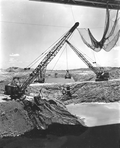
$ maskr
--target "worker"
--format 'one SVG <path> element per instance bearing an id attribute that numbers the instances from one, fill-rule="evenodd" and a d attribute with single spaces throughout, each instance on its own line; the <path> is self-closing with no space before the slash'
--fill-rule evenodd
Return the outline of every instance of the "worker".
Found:
<path id="1" fill-rule="evenodd" d="M 63 87 L 61 87 L 62 93 L 64 96 L 66 93 L 66 89 Z"/>
<path id="2" fill-rule="evenodd" d="M 41 97 L 39 96 L 34 96 L 34 102 L 37 103 L 35 104 L 39 106 L 40 105 L 40 101 Z"/>
<path id="3" fill-rule="evenodd" d="M 42 104 L 41 103 L 42 95 L 42 87 L 39 91 L 39 95 L 38 96 L 34 96 L 34 102 L 38 105 Z"/>
<path id="4" fill-rule="evenodd" d="M 70 97 L 72 96 L 70 90 L 70 86 L 68 84 L 66 87 L 66 94 L 69 98 Z"/>

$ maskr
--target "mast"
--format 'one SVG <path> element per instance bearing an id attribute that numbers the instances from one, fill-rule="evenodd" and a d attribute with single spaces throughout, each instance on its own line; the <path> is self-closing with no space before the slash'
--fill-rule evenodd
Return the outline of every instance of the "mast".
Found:
<path id="1" fill-rule="evenodd" d="M 79 52 L 71 43 L 66 40 L 66 41 L 68 44 L 78 56 L 79 57 L 80 57 L 85 64 L 96 74 L 98 74 L 97 70 L 93 67 L 91 63 Z"/>
<path id="2" fill-rule="evenodd" d="M 66 40 L 70 39 L 69 38 L 77 27 L 79 26 L 79 24 L 77 21 L 72 28 L 61 38 L 63 39 L 60 39 L 56 45 L 52 48 L 44 58 L 39 64 L 33 71 L 29 76 L 27 80 L 25 81 L 21 87 L 21 90 L 24 92 L 28 85 L 34 81 L 39 74 L 41 74 L 41 79 L 43 75 L 42 73 L 43 71 L 51 61 L 57 54 L 63 46 L 65 44 Z"/>

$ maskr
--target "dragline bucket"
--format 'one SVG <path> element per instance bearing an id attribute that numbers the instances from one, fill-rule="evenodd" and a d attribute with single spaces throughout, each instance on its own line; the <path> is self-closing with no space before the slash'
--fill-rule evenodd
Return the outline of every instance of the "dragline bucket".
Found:
<path id="1" fill-rule="evenodd" d="M 77 21 L 72 28 L 60 39 L 59 40 L 52 48 L 39 64 L 32 72 L 28 77 L 23 84 L 18 85 L 16 84 L 11 83 L 5 86 L 5 94 L 10 95 L 12 99 L 20 98 L 25 92 L 27 87 L 36 80 L 36 78 L 40 77 L 41 78 L 40 82 L 43 83 L 45 79 L 45 73 L 44 75 L 47 66 L 51 61 L 57 54 L 69 38 L 77 27 L 79 26 L 79 24 Z M 16 82 L 15 80 L 14 82 Z"/>

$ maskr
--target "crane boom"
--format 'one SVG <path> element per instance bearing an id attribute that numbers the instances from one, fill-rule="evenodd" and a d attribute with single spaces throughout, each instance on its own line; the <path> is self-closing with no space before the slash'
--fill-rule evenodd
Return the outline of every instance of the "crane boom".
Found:
<path id="1" fill-rule="evenodd" d="M 28 78 L 23 84 L 21 88 L 22 88 L 22 91 L 24 91 L 29 84 L 33 82 L 35 78 L 39 75 L 40 71 L 42 74 L 42 72 L 51 61 L 57 54 L 63 46 L 68 38 L 69 38 L 74 31 L 79 25 L 79 24 L 77 21 L 72 28 L 68 31 L 58 43 L 52 48 L 44 58 L 39 64 L 33 71 Z"/>
<path id="2" fill-rule="evenodd" d="M 47 66 L 51 61 L 57 54 L 69 38 L 77 27 L 79 26 L 79 24 L 77 21 L 72 28 L 58 41 L 48 53 L 39 64 L 32 72 L 23 84 L 19 87 L 15 85 L 14 86 L 10 84 L 9 86 L 9 84 L 5 86 L 5 93 L 12 96 L 10 97 L 13 98 L 11 97 L 15 98 L 20 97 L 24 94 L 27 87 L 29 85 L 40 75 L 40 77 L 44 78 L 43 77 L 43 73 L 44 75 Z"/>
<path id="3" fill-rule="evenodd" d="M 88 60 L 75 48 L 70 42 L 66 40 L 66 41 L 68 44 L 78 56 L 80 58 L 81 58 L 84 63 L 96 74 L 97 74 L 97 71 L 96 70 Z"/>
<path id="4" fill-rule="evenodd" d="M 79 52 L 70 42 L 66 40 L 66 41 L 68 44 L 78 56 L 80 58 L 81 58 L 84 63 L 96 74 L 96 81 L 107 81 L 109 77 L 109 73 L 104 71 L 101 71 L 101 70 L 94 67 L 92 65 L 82 54 L 82 53 Z"/>

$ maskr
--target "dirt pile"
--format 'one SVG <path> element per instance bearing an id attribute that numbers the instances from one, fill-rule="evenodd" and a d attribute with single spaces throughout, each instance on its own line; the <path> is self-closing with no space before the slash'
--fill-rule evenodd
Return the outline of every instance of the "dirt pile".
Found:
<path id="1" fill-rule="evenodd" d="M 108 81 L 98 82 L 90 81 L 95 79 L 95 76 L 93 72 L 85 70 L 79 71 L 81 70 L 74 71 L 73 74 L 71 70 L 71 72 L 74 78 L 77 82 L 66 84 L 43 84 L 31 86 L 28 87 L 26 94 L 27 96 L 35 96 L 35 95 L 40 93 L 42 98 L 47 100 L 39 106 L 39 110 L 33 112 L 32 117 L 28 112 L 30 104 L 27 109 L 24 108 L 24 104 L 19 102 L 13 101 L 4 102 L 0 102 L 0 137 L 9 136 L 15 136 L 20 135 L 27 131 L 29 131 L 35 128 L 45 129 L 50 125 L 53 123 L 68 124 L 78 124 L 82 123 L 83 124 L 81 120 L 79 121 L 76 117 L 72 115 L 66 110 L 64 105 L 63 104 L 86 102 L 109 102 L 120 101 L 120 78 L 119 80 L 120 74 L 120 69 L 118 68 L 111 68 L 107 70 L 109 70 L 111 79 Z M 20 76 L 21 78 L 21 83 L 23 83 L 28 75 L 29 75 L 30 71 L 18 72 L 19 71 L 15 72 L 8 72 L 2 73 L 0 80 L 0 95 L 3 95 L 4 91 L 4 86 L 10 82 L 11 82 L 13 76 Z M 70 90 L 72 97 L 68 97 L 64 92 L 66 85 L 70 85 Z M 38 126 L 35 125 L 37 124 Z M 28 98 L 29 101 L 29 97 Z"/>
<path id="2" fill-rule="evenodd" d="M 80 84 L 77 84 L 75 87 L 75 93 L 77 97 L 76 98 L 72 98 L 70 101 L 70 99 L 65 101 L 64 103 L 67 104 L 73 103 L 88 102 L 107 102 L 105 103 L 111 102 L 120 101 L 120 80 L 115 80 L 117 81 L 100 82 L 86 82 L 86 83 L 84 82 Z"/>
<path id="3" fill-rule="evenodd" d="M 30 130 L 34 128 L 32 123 L 28 117 L 27 113 L 23 108 L 22 104 L 19 103 L 15 101 L 10 101 L 8 102 L 1 102 L 0 105 L 0 137 L 13 136 L 17 136 L 24 133 L 25 132 Z"/>
<path id="4" fill-rule="evenodd" d="M 120 80 L 112 80 L 108 81 L 101 81 L 97 82 L 91 81 L 81 82 L 77 82 L 66 84 L 51 84 L 33 85 L 28 88 L 28 93 L 33 93 L 33 96 L 35 93 L 39 93 L 40 89 L 41 91 L 41 96 L 44 98 L 49 99 L 47 100 L 54 98 L 54 100 L 59 100 L 65 103 L 75 102 L 73 103 L 82 102 L 111 102 L 120 101 Z M 70 91 L 72 95 L 70 98 L 65 95 L 67 94 L 63 94 L 63 88 L 67 88 L 66 87 L 68 84 L 70 87 Z"/>
<path id="5" fill-rule="evenodd" d="M 81 81 L 79 82 L 86 81 L 94 81 L 96 77 L 96 75 L 94 74 L 95 73 L 90 70 L 86 68 L 87 69 L 74 70 L 76 71 L 72 72 L 72 75 L 74 79 L 76 82 Z M 109 77 L 110 81 L 112 79 L 120 79 L 120 68 L 118 67 L 106 67 L 105 70 L 109 72 L 109 73 L 110 79 Z"/>
<path id="6" fill-rule="evenodd" d="M 25 70 L 23 68 L 15 67 L 10 67 L 5 70 L 8 72 L 20 72 Z"/>
<path id="7" fill-rule="evenodd" d="M 59 103 L 52 100 L 46 101 L 48 100 L 40 100 L 38 105 L 32 101 L 26 98 L 23 102 L 11 101 L 5 102 L 1 102 L 0 105 L 0 137 L 17 136 L 18 136 L 25 133 L 25 132 L 30 131 L 35 128 L 42 130 L 44 130 L 48 128 L 48 126 L 54 123 L 64 124 L 71 125 L 79 125 L 82 123 L 83 125 L 83 122 L 79 119 L 68 112 L 65 106 L 61 104 L 59 106 Z"/>

